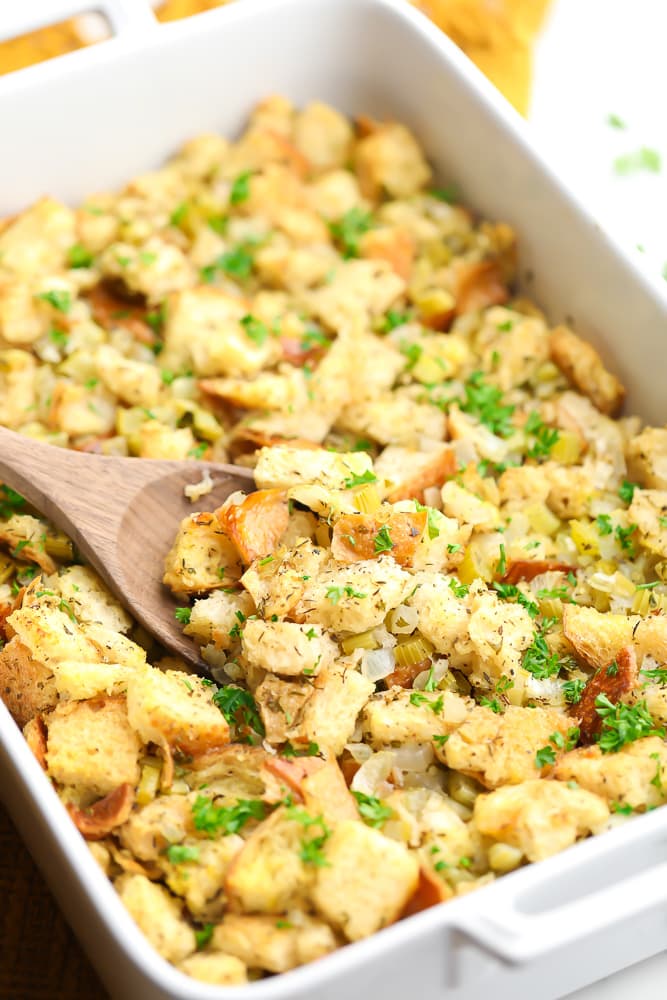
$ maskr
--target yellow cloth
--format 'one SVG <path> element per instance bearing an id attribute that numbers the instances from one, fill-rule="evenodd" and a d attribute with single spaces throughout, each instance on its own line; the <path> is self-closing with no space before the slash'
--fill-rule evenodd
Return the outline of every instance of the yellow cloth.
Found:
<path id="1" fill-rule="evenodd" d="M 517 108 L 524 115 L 528 110 L 532 72 L 532 47 L 550 0 L 413 0 L 433 21 L 455 41 Z M 0 75 L 81 47 L 84 43 L 77 34 L 75 22 L 70 20 L 0 44 Z M 156 12 L 161 21 L 175 20 L 221 5 L 230 0 L 163 0 Z"/>

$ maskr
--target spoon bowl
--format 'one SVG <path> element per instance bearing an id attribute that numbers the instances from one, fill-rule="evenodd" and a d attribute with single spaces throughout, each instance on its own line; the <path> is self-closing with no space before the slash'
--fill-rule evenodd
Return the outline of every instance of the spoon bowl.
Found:
<path id="1" fill-rule="evenodd" d="M 174 614 L 178 603 L 162 582 L 164 559 L 172 545 L 181 520 L 201 507 L 190 502 L 183 493 L 186 485 L 199 481 L 206 469 L 212 477 L 213 489 L 202 498 L 202 508 L 214 510 L 234 491 L 255 489 L 251 471 L 238 466 L 194 461 L 171 461 L 104 456 L 59 449 L 0 427 L 0 480 L 18 492 L 39 512 L 68 535 L 87 563 L 91 565 L 134 618 L 164 647 L 204 673 L 208 671 L 197 646 L 183 634 Z"/>

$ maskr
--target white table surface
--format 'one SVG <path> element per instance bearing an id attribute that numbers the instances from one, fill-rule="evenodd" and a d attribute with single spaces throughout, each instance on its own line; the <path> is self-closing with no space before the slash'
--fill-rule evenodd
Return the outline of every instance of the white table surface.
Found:
<path id="1" fill-rule="evenodd" d="M 667 262 L 667 105 L 667 0 L 552 0 L 552 7 L 537 49 L 534 92 L 530 118 L 536 141 L 572 188 L 582 195 L 598 221 L 643 263 L 667 295 L 667 281 L 661 276 Z M 578 1000 L 664 1000 L 667 995 L 667 951 L 571 995 Z M 662 155 L 662 170 L 658 173 L 640 171 L 621 177 L 613 168 L 614 159 L 645 147 L 654 149 Z M 624 130 L 611 127 L 607 121 L 609 114 L 617 115 L 628 125 Z"/>

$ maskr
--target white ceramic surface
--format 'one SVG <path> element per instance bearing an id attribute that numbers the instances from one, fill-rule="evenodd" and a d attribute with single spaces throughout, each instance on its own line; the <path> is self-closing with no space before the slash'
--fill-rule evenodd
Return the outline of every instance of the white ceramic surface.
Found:
<path id="1" fill-rule="evenodd" d="M 299 103 L 317 96 L 349 111 L 393 116 L 412 124 L 444 179 L 460 183 L 466 199 L 488 217 L 506 218 L 520 232 L 524 284 L 557 318 L 569 317 L 613 359 L 631 389 L 631 403 L 649 419 L 664 420 L 661 360 L 667 308 L 654 287 L 606 237 L 536 156 L 519 119 L 472 66 L 423 18 L 399 0 L 249 0 L 182 23 L 152 29 L 149 19 L 135 16 L 137 0 L 103 0 L 126 36 L 0 80 L 0 213 L 15 211 L 46 190 L 72 201 L 85 192 L 120 183 L 136 172 L 155 165 L 187 136 L 208 128 L 236 132 L 252 103 L 270 91 L 282 91 Z M 506 878 L 480 892 L 429 911 L 291 974 L 228 992 L 230 996 L 252 1000 L 360 1000 L 381 992 L 384 1000 L 398 1000 L 415 993 L 423 1000 L 488 1000 L 489 995 L 516 1000 L 548 1000 L 663 949 L 667 941 L 667 810 L 660 810 Z M 113 996 L 129 1000 L 212 1000 L 220 991 L 181 977 L 146 946 L 103 875 L 96 867 L 6 711 L 0 706 L 0 792 Z M 66 14 L 77 3 L 55 0 L 50 7 Z M 632 339 L 627 337 L 627 317 L 632 316 Z"/>

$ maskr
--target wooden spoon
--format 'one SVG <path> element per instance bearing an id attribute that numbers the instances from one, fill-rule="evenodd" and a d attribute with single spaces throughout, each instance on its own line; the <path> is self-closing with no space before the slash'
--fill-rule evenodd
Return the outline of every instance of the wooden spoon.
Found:
<path id="1" fill-rule="evenodd" d="M 201 670 L 207 670 L 196 645 L 184 636 L 174 614 L 177 603 L 162 582 L 164 559 L 172 544 L 180 522 L 187 514 L 202 508 L 186 499 L 183 486 L 199 481 L 207 468 L 214 481 L 214 489 L 201 500 L 204 509 L 215 509 L 235 490 L 254 490 L 252 472 L 237 466 L 191 461 L 143 460 L 103 456 L 55 448 L 0 427 L 0 480 L 21 494 L 36 509 L 68 535 L 87 562 L 97 571 L 121 603 L 163 646 Z"/>

